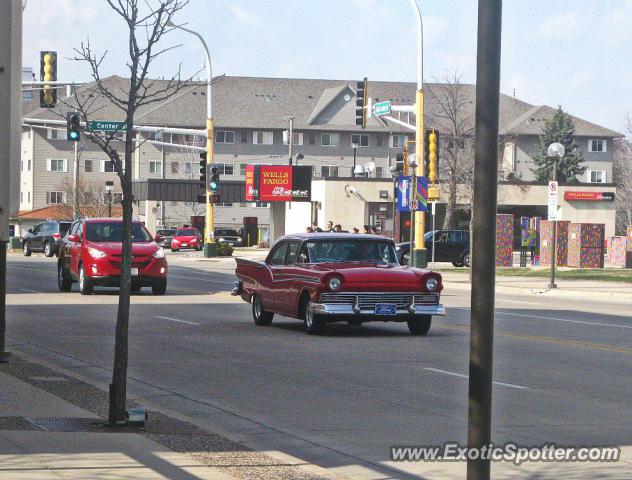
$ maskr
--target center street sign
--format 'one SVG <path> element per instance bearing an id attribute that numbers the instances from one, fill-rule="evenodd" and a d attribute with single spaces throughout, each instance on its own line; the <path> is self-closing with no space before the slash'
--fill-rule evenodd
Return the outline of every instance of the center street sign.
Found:
<path id="1" fill-rule="evenodd" d="M 391 113 L 391 105 L 390 101 L 386 101 L 382 102 L 379 102 L 375 104 L 373 110 L 373 114 L 377 116 L 387 115 Z"/>
<path id="2" fill-rule="evenodd" d="M 125 122 L 113 121 L 90 121 L 89 124 L 89 129 L 92 131 L 105 131 L 109 132 L 122 131 L 126 131 L 127 127 Z"/>

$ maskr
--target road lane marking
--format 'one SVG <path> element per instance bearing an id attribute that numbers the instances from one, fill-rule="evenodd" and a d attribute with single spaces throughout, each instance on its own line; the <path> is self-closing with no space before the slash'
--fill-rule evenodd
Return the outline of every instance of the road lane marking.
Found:
<path id="1" fill-rule="evenodd" d="M 462 378 L 469 379 L 469 375 L 462 374 L 434 368 L 424 367 L 424 370 L 458 377 Z M 498 385 L 518 389 L 528 389 L 528 387 L 523 386 L 519 385 L 501 382 L 496 381 L 492 381 L 492 383 Z"/>
<path id="2" fill-rule="evenodd" d="M 632 354 L 632 349 L 623 347 L 615 347 L 602 344 L 564 339 L 557 339 L 532 335 L 521 334 L 499 331 L 495 331 L 494 335 L 503 336 L 536 341 L 560 345 L 569 345 L 600 349 L 619 353 Z M 442 324 L 442 328 L 470 331 L 470 327 L 468 326 Z"/>
<path id="3" fill-rule="evenodd" d="M 175 322 L 192 325 L 200 325 L 200 323 L 192 322 L 187 321 L 173 318 L 164 316 L 155 316 L 155 318 L 157 318 Z"/>
<path id="4" fill-rule="evenodd" d="M 516 303 L 525 304 L 536 305 L 540 306 L 544 305 L 540 302 L 536 302 L 524 301 L 505 299 L 497 298 L 497 301 L 506 302 Z"/>
<path id="5" fill-rule="evenodd" d="M 27 293 L 42 293 L 42 292 L 34 290 L 28 289 L 21 289 L 19 290 Z"/>
<path id="6" fill-rule="evenodd" d="M 632 325 L 612 324 L 608 323 L 592 322 L 578 320 L 566 319 L 555 317 L 551 317 L 532 314 L 524 314 L 500 311 L 496 311 L 496 315 L 516 316 L 521 317 L 542 319 L 568 323 L 573 323 L 597 326 L 632 329 Z M 453 309 L 464 310 L 472 310 L 468 307 L 449 307 Z"/>

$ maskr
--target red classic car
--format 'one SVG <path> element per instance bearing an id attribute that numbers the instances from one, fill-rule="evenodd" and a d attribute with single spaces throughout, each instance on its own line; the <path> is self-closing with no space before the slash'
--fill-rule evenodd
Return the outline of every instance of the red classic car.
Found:
<path id="1" fill-rule="evenodd" d="M 393 240 L 381 236 L 333 233 L 285 235 L 276 242 L 264 262 L 237 258 L 236 275 L 238 279 L 232 293 L 251 303 L 254 321 L 258 325 L 271 325 L 274 313 L 303 320 L 307 333 L 320 334 L 329 322 L 344 321 L 356 325 L 371 321 L 406 321 L 412 335 L 424 335 L 430 330 L 432 315 L 445 315 L 445 307 L 440 304 L 441 276 L 431 271 L 399 265 Z"/>

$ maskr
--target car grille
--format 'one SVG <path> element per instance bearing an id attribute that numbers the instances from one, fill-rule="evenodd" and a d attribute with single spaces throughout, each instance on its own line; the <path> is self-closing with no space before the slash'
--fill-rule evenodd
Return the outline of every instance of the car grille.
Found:
<path id="1" fill-rule="evenodd" d="M 435 305 L 439 303 L 439 295 L 436 293 L 418 293 L 386 292 L 361 292 L 357 293 L 351 292 L 343 292 L 339 293 L 325 293 L 321 295 L 320 302 L 330 304 L 356 304 L 356 298 L 361 309 L 373 309 L 377 303 L 381 303 L 396 304 L 398 308 L 404 308 L 410 304 L 413 296 L 415 305 Z"/>
<path id="2" fill-rule="evenodd" d="M 151 261 L 151 256 L 133 256 L 132 261 L 132 268 L 137 268 L 142 269 L 146 267 Z M 109 261 L 112 267 L 120 269 L 122 266 L 122 255 L 111 255 L 114 259 Z"/>

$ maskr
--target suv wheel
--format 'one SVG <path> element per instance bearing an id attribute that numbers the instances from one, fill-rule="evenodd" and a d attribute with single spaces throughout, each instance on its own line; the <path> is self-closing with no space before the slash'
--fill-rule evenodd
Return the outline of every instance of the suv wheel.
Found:
<path id="1" fill-rule="evenodd" d="M 305 331 L 309 334 L 313 335 L 317 335 L 322 334 L 324 330 L 326 325 L 324 321 L 318 316 L 314 314 L 311 310 L 311 300 L 308 300 L 304 307 L 304 315 L 303 313 Z"/>
<path id="2" fill-rule="evenodd" d="M 29 245 L 27 241 L 24 241 L 23 246 L 23 254 L 28 257 L 31 256 L 31 252 L 32 253 Z"/>
<path id="3" fill-rule="evenodd" d="M 90 278 L 85 275 L 84 265 L 81 265 L 79 269 L 79 290 L 82 295 L 89 295 L 93 293 L 94 287 Z"/>
<path id="4" fill-rule="evenodd" d="M 52 246 L 50 241 L 46 241 L 44 247 L 44 252 L 45 256 L 50 258 L 51 257 L 54 255 L 54 250 Z"/>
<path id="5" fill-rule="evenodd" d="M 463 256 L 462 260 L 462 264 L 466 267 L 470 267 L 471 259 L 471 257 L 470 252 L 466 252 Z"/>
<path id="6" fill-rule="evenodd" d="M 64 292 L 70 292 L 72 285 L 72 281 L 69 276 L 62 264 L 58 262 L 58 285 L 59 291 Z"/>
<path id="7" fill-rule="evenodd" d="M 153 295 L 165 295 L 167 287 L 167 280 L 165 279 L 161 279 L 153 282 L 151 286 Z"/>
<path id="8" fill-rule="evenodd" d="M 407 322 L 409 330 L 412 335 L 426 335 L 430 329 L 431 325 L 432 315 L 422 315 L 420 316 L 416 316 L 408 320 Z"/>
<path id="9" fill-rule="evenodd" d="M 261 326 L 269 326 L 272 322 L 274 314 L 273 312 L 269 312 L 264 310 L 263 303 L 260 295 L 255 294 L 252 299 L 252 309 L 253 319 L 256 325 Z"/>

